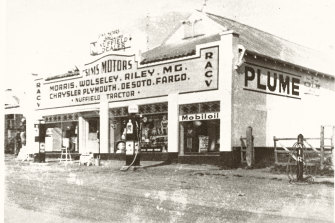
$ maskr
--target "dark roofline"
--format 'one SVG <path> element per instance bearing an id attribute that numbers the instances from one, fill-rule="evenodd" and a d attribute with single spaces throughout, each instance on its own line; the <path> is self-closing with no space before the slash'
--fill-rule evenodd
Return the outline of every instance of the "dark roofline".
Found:
<path id="1" fill-rule="evenodd" d="M 285 61 L 274 58 L 261 54 L 258 53 L 253 51 L 247 50 L 246 50 L 244 57 L 249 55 L 251 56 L 255 56 L 261 58 L 266 59 L 270 61 L 272 60 L 273 61 L 276 63 L 285 65 L 286 64 L 290 67 L 294 69 L 294 68 L 299 69 L 302 71 L 306 70 L 309 74 L 311 71 L 311 75 L 313 73 L 316 75 L 323 75 L 328 77 L 332 79 L 335 79 L 335 77 L 330 74 L 324 73 L 325 72 L 320 72 L 316 70 L 302 66 Z"/>
<path id="2" fill-rule="evenodd" d="M 176 56 L 163 57 L 156 59 L 151 60 L 147 60 L 145 59 L 140 62 L 141 66 L 142 65 L 153 63 L 169 60 L 171 60 L 185 57 L 194 55 L 196 54 L 196 50 L 192 50 L 191 52 L 185 54 L 175 55 Z"/>
<path id="3" fill-rule="evenodd" d="M 20 105 L 6 105 L 5 103 L 5 109 L 9 109 L 16 108 L 20 107 Z"/>
<path id="4" fill-rule="evenodd" d="M 215 34 L 210 36 L 206 36 L 200 35 L 194 38 L 188 38 L 183 40 L 183 42 L 176 44 L 167 44 L 156 47 L 141 54 L 143 58 L 140 62 L 141 65 L 146 64 L 164 61 L 168 60 L 181 58 L 194 55 L 196 54 L 196 46 L 202 44 L 211 42 L 216 41 L 218 41 L 220 38 L 219 34 Z"/>
<path id="5" fill-rule="evenodd" d="M 49 81 L 59 79 L 65 78 L 69 77 L 76 76 L 80 75 L 79 69 L 75 68 L 77 69 L 75 69 L 72 71 L 68 71 L 68 72 L 64 74 L 56 75 L 49 77 L 46 78 L 45 81 Z"/>

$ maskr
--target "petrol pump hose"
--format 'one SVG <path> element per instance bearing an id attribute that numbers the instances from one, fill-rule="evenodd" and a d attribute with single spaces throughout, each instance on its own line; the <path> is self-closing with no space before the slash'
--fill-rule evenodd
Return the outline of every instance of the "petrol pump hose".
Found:
<path id="1" fill-rule="evenodd" d="M 121 171 L 128 171 L 129 169 L 134 163 L 140 150 L 140 144 L 141 136 L 140 138 L 141 134 L 141 126 L 139 126 L 139 131 L 137 131 L 138 135 L 138 140 L 139 138 L 138 143 L 138 149 L 139 150 L 135 151 L 135 155 L 133 160 L 131 164 L 127 167 L 125 169 L 121 168 Z"/>

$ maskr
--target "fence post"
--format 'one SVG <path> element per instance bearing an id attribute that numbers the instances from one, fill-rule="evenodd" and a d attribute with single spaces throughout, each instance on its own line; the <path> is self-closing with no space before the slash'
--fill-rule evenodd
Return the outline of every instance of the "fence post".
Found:
<path id="1" fill-rule="evenodd" d="M 333 126 L 332 130 L 331 143 L 331 148 L 333 151 L 334 147 L 335 133 L 335 126 Z"/>
<path id="2" fill-rule="evenodd" d="M 320 159 L 320 169 L 323 170 L 324 168 L 324 126 L 321 126 L 320 137 L 320 150 L 321 154 Z"/>
<path id="3" fill-rule="evenodd" d="M 255 158 L 254 157 L 254 146 L 253 142 L 252 127 L 249 126 L 246 131 L 246 159 L 248 167 L 253 167 L 254 165 Z"/>
<path id="4" fill-rule="evenodd" d="M 332 129 L 331 144 L 331 164 L 334 170 L 334 149 L 335 133 L 335 126 L 333 126 Z"/>
<path id="5" fill-rule="evenodd" d="M 243 143 L 243 138 L 241 135 L 240 140 L 241 145 L 240 148 L 240 152 L 241 160 L 241 164 L 244 163 L 244 159 L 243 152 L 244 154 L 243 150 L 243 146 L 244 142 Z"/>
<path id="6" fill-rule="evenodd" d="M 277 145 L 276 141 L 276 137 L 275 136 L 273 137 L 274 143 L 274 150 L 275 160 L 275 164 L 279 163 L 278 162 L 277 151 L 276 143 Z"/>

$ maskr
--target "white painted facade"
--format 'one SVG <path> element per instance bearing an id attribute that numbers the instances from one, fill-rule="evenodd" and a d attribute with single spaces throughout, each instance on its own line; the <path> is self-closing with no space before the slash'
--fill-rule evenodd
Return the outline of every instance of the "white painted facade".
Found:
<path id="1" fill-rule="evenodd" d="M 244 57 L 244 63 L 236 70 L 235 66 L 239 58 L 239 34 L 232 31 L 227 31 L 198 12 L 190 17 L 190 21 L 200 20 L 199 25 L 205 36 L 220 33 L 220 40 L 196 46 L 196 54 L 191 56 L 157 62 L 141 66 L 137 60 L 141 56 L 125 55 L 133 58 L 133 66 L 137 65 L 137 69 L 144 69 L 148 67 L 158 67 L 162 64 L 171 63 L 176 64 L 194 60 L 202 55 L 200 50 L 218 46 L 218 70 L 213 71 L 217 77 L 217 88 L 213 88 L 203 91 L 185 92 L 185 86 L 180 87 L 162 88 L 165 93 L 160 94 L 156 88 L 157 96 L 137 97 L 121 100 L 101 99 L 91 104 L 64 104 L 54 104 L 47 99 L 43 99 L 48 106 L 43 109 L 43 104 L 32 112 L 31 118 L 36 121 L 36 117 L 70 113 L 78 113 L 79 143 L 79 153 L 88 152 L 98 153 L 99 146 L 96 140 L 89 140 L 88 117 L 99 117 L 100 133 L 100 153 L 114 153 L 115 149 L 113 144 L 114 130 L 110 125 L 111 116 L 110 109 L 121 107 L 126 107 L 133 104 L 141 105 L 168 102 L 168 152 L 184 155 L 180 148 L 179 105 L 220 101 L 220 147 L 219 152 L 231 152 L 232 148 L 240 146 L 240 137 L 245 135 L 246 129 L 249 125 L 253 128 L 255 147 L 273 147 L 273 136 L 282 137 L 294 137 L 301 133 L 308 137 L 319 137 L 320 125 L 335 125 L 334 114 L 335 88 L 334 77 L 318 76 L 297 70 L 294 66 L 287 67 L 259 58 Z M 246 76 L 245 71 L 246 65 L 255 69 L 259 67 L 264 71 L 270 70 L 274 72 L 291 74 L 299 79 L 298 87 L 299 97 L 297 98 L 280 95 L 268 94 L 273 92 L 266 90 L 251 91 L 255 86 L 256 79 L 248 82 L 250 89 L 245 89 Z M 184 35 L 184 30 L 182 26 L 164 42 L 170 44 L 181 42 Z M 192 71 L 189 75 L 203 77 L 204 73 L 200 68 Z M 260 85 L 266 85 L 266 72 L 260 75 Z M 60 83 L 68 83 L 73 78 L 65 78 L 56 81 Z M 318 87 L 308 86 L 312 79 L 318 81 Z M 27 124 L 28 132 L 32 130 L 33 122 L 29 122 L 27 117 Z M 41 98 L 49 97 L 42 89 Z M 43 86 L 44 80 L 38 80 Z M 32 146 L 37 153 L 38 148 Z M 98 60 L 93 58 L 90 63 Z M 27 142 L 33 143 L 31 139 Z"/>
<path id="2" fill-rule="evenodd" d="M 170 91 L 168 95 L 131 100 L 119 101 L 112 102 L 105 100 L 94 104 L 84 105 L 68 106 L 56 108 L 44 108 L 35 110 L 39 117 L 58 114 L 75 113 L 79 113 L 78 125 L 79 127 L 79 152 L 89 152 L 98 153 L 98 145 L 96 140 L 89 140 L 88 123 L 88 118 L 93 116 L 100 118 L 100 153 L 114 153 L 114 144 L 109 142 L 112 135 L 113 128 L 109 128 L 109 120 L 113 118 L 108 110 L 113 108 L 124 107 L 135 104 L 140 105 L 151 104 L 164 102 L 168 102 L 168 142 L 169 148 L 168 152 L 178 153 L 179 133 L 179 105 L 183 104 L 200 103 L 204 103 L 210 101 L 220 101 L 223 117 L 231 114 L 230 109 L 223 109 L 222 106 L 226 107 L 230 107 L 231 101 L 230 84 L 222 78 L 218 78 L 219 80 L 217 84 L 218 89 L 197 92 L 185 93 L 182 94 L 177 90 Z M 233 33 L 229 32 L 222 35 L 222 41 L 214 42 L 197 46 L 197 54 L 185 59 L 189 60 L 200 57 L 201 49 L 214 47 L 218 49 L 232 47 L 232 43 Z M 218 55 L 220 59 L 218 66 L 223 66 L 222 63 L 231 63 L 223 69 L 212 72 L 218 77 L 222 77 L 224 73 L 231 72 L 232 62 L 232 52 L 218 50 Z M 230 119 L 226 117 L 223 121 L 225 127 L 221 128 L 220 135 L 223 142 L 220 151 L 231 151 Z M 70 82 L 66 80 L 60 80 L 57 84 Z M 173 62 L 184 61 L 185 57 L 181 59 L 170 61 Z M 205 75 L 200 72 L 198 73 L 192 73 L 189 75 Z M 220 89 L 227 89 L 225 94 L 220 93 Z M 149 66 L 159 65 L 162 63 L 156 63 Z M 42 98 L 48 96 L 43 94 L 42 88 Z M 223 99 L 228 96 L 228 100 Z M 43 100 L 40 105 L 43 106 Z M 85 116 L 90 112 L 88 117 Z M 167 63 L 164 60 L 163 64 Z"/>
<path id="3" fill-rule="evenodd" d="M 320 125 L 329 126 L 335 126 L 335 109 L 334 105 L 335 97 L 335 79 L 324 75 L 317 75 L 304 71 L 298 70 L 294 67 L 275 64 L 260 58 L 257 59 L 249 57 L 236 74 L 234 80 L 234 92 L 233 96 L 234 100 L 233 108 L 234 112 L 234 130 L 232 133 L 235 146 L 239 143 L 238 136 L 243 136 L 247 126 L 253 127 L 253 131 L 255 138 L 254 142 L 256 147 L 269 147 L 273 146 L 273 137 L 286 138 L 294 138 L 300 133 L 309 138 L 320 138 Z M 295 77 L 301 81 L 297 84 L 299 95 L 293 98 L 291 93 L 286 92 L 280 95 L 268 94 L 263 93 L 264 91 L 256 92 L 245 90 L 245 66 L 256 68 L 260 68 L 262 72 L 260 83 L 266 85 L 267 81 L 266 73 L 271 71 L 271 78 L 270 82 L 273 83 L 273 73 L 279 74 L 292 74 L 291 77 Z M 313 146 L 320 146 L 317 140 Z M 258 90 L 255 83 L 252 89 Z M 289 85 L 292 89 L 292 78 Z M 268 88 L 265 92 L 272 93 Z M 327 137 L 331 136 L 331 132 L 329 132 Z M 256 82 L 257 76 L 255 80 L 251 82 Z"/>

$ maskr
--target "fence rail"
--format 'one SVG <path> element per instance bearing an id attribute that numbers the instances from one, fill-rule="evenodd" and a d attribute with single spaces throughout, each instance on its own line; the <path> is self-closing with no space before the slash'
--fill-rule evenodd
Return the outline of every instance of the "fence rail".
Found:
<path id="1" fill-rule="evenodd" d="M 324 137 L 324 133 L 322 127 L 320 137 L 321 138 L 304 138 L 304 143 L 305 147 L 304 152 L 307 156 L 305 156 L 309 158 L 305 160 L 305 165 L 310 166 L 317 166 L 319 165 L 322 170 L 324 167 L 324 163 L 326 159 L 330 158 L 332 164 L 333 162 L 332 158 L 332 154 L 334 147 L 334 141 L 333 137 Z M 288 159 L 290 155 L 294 160 L 297 160 L 295 153 L 296 147 L 292 146 L 287 146 L 283 145 L 282 141 L 297 141 L 297 138 L 290 138 L 284 137 L 280 138 L 274 137 L 274 145 L 275 165 L 288 165 Z M 320 141 L 320 148 L 317 148 L 311 145 L 307 140 L 316 140 Z M 330 140 L 331 145 L 325 146 L 324 144 L 325 140 Z M 296 165 L 295 163 L 291 162 L 289 165 Z"/>

